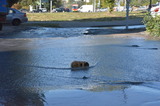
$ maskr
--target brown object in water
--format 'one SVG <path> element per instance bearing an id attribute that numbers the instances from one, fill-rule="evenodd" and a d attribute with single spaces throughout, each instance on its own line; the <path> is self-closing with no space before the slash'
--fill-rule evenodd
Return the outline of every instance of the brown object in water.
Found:
<path id="1" fill-rule="evenodd" d="M 71 68 L 89 68 L 89 63 L 85 61 L 73 61 L 71 64 Z"/>

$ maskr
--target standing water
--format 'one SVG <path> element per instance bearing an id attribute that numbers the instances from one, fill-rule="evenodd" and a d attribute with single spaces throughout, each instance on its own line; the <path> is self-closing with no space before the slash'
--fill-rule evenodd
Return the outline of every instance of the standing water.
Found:
<path id="1" fill-rule="evenodd" d="M 137 105 L 148 106 L 156 106 L 160 105 L 159 97 L 160 93 L 159 81 L 160 81 L 159 67 L 160 61 L 160 41 L 151 41 L 137 38 L 133 39 L 127 38 L 116 38 L 98 35 L 83 35 L 84 29 L 82 28 L 78 28 L 74 30 L 70 29 L 55 29 L 49 28 L 39 31 L 38 27 L 31 33 L 32 30 L 22 32 L 12 36 L 21 35 L 21 40 L 28 40 L 28 42 L 23 42 L 23 50 L 19 49 L 11 51 L 1 51 L 0 54 L 0 102 L 1 105 L 7 105 L 11 106 L 16 105 L 20 106 L 31 105 L 44 106 L 42 105 L 57 106 L 76 106 L 74 105 L 83 106 L 105 106 L 108 104 L 112 106 L 133 106 Z M 92 67 L 87 70 L 82 70 L 72 71 L 70 68 L 71 61 L 80 60 L 89 62 Z M 52 36 L 54 31 L 56 31 L 55 34 L 64 36 L 45 38 L 45 36 Z M 31 37 L 23 38 L 23 34 L 26 36 L 39 36 L 36 40 Z M 69 36 L 64 37 L 66 31 L 71 32 Z"/>

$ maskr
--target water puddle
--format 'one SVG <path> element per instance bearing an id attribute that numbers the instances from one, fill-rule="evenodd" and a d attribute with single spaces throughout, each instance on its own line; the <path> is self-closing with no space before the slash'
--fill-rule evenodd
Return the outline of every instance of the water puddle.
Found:
<path id="1" fill-rule="evenodd" d="M 31 42 L 25 42 L 25 46 L 22 46 L 22 41 L 19 45 L 24 49 L 16 49 L 9 51 L 0 52 L 0 105 L 17 105 L 21 106 L 26 105 L 36 105 L 41 106 L 46 105 L 67 106 L 65 105 L 74 106 L 78 104 L 85 106 L 105 106 L 109 104 L 113 106 L 138 106 L 159 105 L 160 85 L 160 76 L 159 72 L 160 66 L 160 54 L 159 50 L 160 46 L 160 41 L 153 41 L 130 39 L 117 39 L 98 36 L 84 36 L 83 33 L 87 28 L 37 28 L 17 34 L 13 34 L 13 38 L 29 38 Z M 89 62 L 94 67 L 87 70 L 82 70 L 72 71 L 70 68 L 70 63 L 76 60 L 81 60 Z M 54 39 L 54 37 L 63 37 L 63 39 Z M 31 40 L 34 38 L 41 38 L 41 39 Z M 76 37 L 78 36 L 82 36 L 84 37 Z M 43 38 L 49 38 L 47 39 L 42 39 Z"/>

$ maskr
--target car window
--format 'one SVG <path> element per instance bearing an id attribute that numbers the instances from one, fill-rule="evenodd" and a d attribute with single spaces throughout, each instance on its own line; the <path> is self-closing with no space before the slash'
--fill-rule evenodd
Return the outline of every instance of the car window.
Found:
<path id="1" fill-rule="evenodd" d="M 12 10 L 9 10 L 9 14 L 10 12 L 11 14 L 16 12 Z"/>

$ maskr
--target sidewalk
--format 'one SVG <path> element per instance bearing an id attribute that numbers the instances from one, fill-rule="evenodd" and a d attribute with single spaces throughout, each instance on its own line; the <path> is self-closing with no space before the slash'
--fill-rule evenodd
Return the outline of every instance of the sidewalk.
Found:
<path id="1" fill-rule="evenodd" d="M 84 22 L 76 21 L 68 21 L 54 22 L 27 22 L 30 23 L 49 23 L 58 24 L 60 28 L 61 26 L 62 28 L 75 27 L 100 27 L 115 26 L 125 26 L 126 24 L 126 20 L 121 20 L 119 21 L 92 21 L 88 22 L 82 21 Z M 142 19 L 129 19 L 128 24 L 129 25 L 143 25 Z"/>

